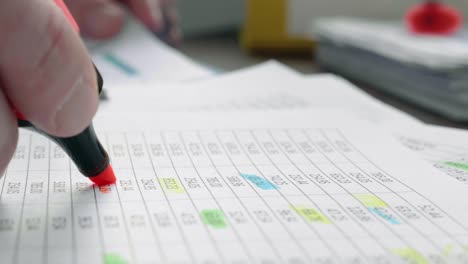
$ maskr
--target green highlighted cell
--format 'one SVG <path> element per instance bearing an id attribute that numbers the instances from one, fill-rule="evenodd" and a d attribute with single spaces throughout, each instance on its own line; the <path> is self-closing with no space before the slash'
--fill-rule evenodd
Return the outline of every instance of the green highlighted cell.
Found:
<path id="1" fill-rule="evenodd" d="M 164 191 L 168 192 L 169 193 L 174 193 L 181 194 L 185 192 L 184 188 L 177 178 L 158 178 L 158 180 L 160 183 Z"/>
<path id="2" fill-rule="evenodd" d="M 456 162 L 450 162 L 446 161 L 448 162 L 442 162 L 442 164 L 447 166 L 450 167 L 466 171 L 468 171 L 468 163 Z"/>
<path id="3" fill-rule="evenodd" d="M 429 261 L 417 251 L 415 249 L 407 248 L 405 249 L 398 249 L 392 250 L 393 253 L 409 263 L 416 264 L 429 264 Z"/>
<path id="4" fill-rule="evenodd" d="M 224 215 L 222 211 L 218 209 L 209 209 L 205 210 L 202 210 L 200 213 L 202 221 L 207 225 L 212 227 L 216 229 L 220 229 L 225 228 L 228 226 L 225 219 Z"/>
<path id="5" fill-rule="evenodd" d="M 293 210 L 307 221 L 310 222 L 326 224 L 330 224 L 332 223 L 327 217 L 316 210 L 315 209 L 299 206 L 295 206 L 297 207 L 292 207 Z"/>
<path id="6" fill-rule="evenodd" d="M 104 264 L 128 264 L 129 262 L 124 259 L 120 256 L 116 254 L 108 254 L 104 255 Z"/>
<path id="7" fill-rule="evenodd" d="M 366 207 L 371 208 L 375 208 L 377 207 L 384 208 L 389 206 L 382 200 L 378 197 L 374 195 L 370 194 L 357 194 L 355 195 L 354 195 L 357 199 L 363 203 Z"/>

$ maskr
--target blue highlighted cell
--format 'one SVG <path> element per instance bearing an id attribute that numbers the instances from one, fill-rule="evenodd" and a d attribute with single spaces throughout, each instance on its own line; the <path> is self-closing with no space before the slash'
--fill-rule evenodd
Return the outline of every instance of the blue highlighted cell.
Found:
<path id="1" fill-rule="evenodd" d="M 259 188 L 263 190 L 275 190 L 280 188 L 266 179 L 262 177 L 252 174 L 245 174 L 241 173 L 240 175 L 245 179 L 251 182 L 257 186 Z"/>
<path id="2" fill-rule="evenodd" d="M 372 207 L 374 208 L 370 207 L 372 208 L 368 208 L 369 211 L 378 216 L 384 219 L 388 222 L 392 224 L 397 225 L 401 224 L 401 222 L 393 216 L 389 214 L 382 210 L 384 208 Z"/>

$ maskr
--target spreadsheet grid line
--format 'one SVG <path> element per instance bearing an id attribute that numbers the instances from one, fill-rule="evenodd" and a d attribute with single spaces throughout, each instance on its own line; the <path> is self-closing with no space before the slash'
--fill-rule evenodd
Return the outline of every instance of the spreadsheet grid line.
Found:
<path id="1" fill-rule="evenodd" d="M 175 170 L 176 167 L 170 153 L 169 154 L 167 143 L 167 139 L 164 135 L 164 133 L 161 133 L 161 136 L 163 143 L 165 149 L 168 154 L 168 157 L 172 165 L 173 165 L 175 174 L 181 183 L 182 182 L 180 177 L 176 169 Z M 220 256 L 223 263 L 225 263 L 225 257 L 221 252 L 221 251 L 217 245 L 211 234 L 208 230 L 206 226 L 203 226 L 207 234 L 210 239 L 211 243 L 214 247 L 217 252 L 218 256 Z M 190 194 L 187 191 L 187 196 L 188 196 L 191 203 L 194 208 L 197 208 Z M 186 192 L 186 189 L 183 185 L 182 187 Z"/>
<path id="2" fill-rule="evenodd" d="M 20 211 L 19 224 L 18 231 L 17 231 L 15 247 L 15 252 L 13 256 L 13 261 L 14 263 L 19 261 L 19 251 L 22 227 L 24 211 L 24 202 L 26 194 L 26 189 L 23 195 L 23 197 Z M 33 144 L 30 144 L 28 150 L 28 156 L 27 161 L 28 159 L 26 170 L 26 177 L 25 181 L 27 182 L 29 175 L 29 168 L 31 156 L 31 145 Z M 32 139 L 32 135 L 29 136 L 29 140 L 31 143 Z"/>
<path id="3" fill-rule="evenodd" d="M 306 178 L 308 178 L 305 172 L 298 167 L 289 156 L 287 153 L 285 153 L 273 136 L 271 131 L 269 130 L 268 132 L 272 139 L 280 150 L 282 150 L 283 155 L 285 155 L 291 163 L 292 164 L 294 165 L 296 169 L 302 173 Z M 332 200 L 336 203 L 337 203 L 339 207 L 345 211 L 344 209 L 333 196 L 333 194 L 328 194 L 326 190 L 316 184 L 315 185 L 319 188 Z M 367 231 L 368 235 L 373 238 L 373 240 L 379 244 L 380 246 L 388 251 L 388 248 L 385 248 L 375 236 L 373 236 L 371 232 Z M 285 133 L 298 150 L 302 152 L 298 146 L 297 147 L 297 142 L 294 141 L 288 131 L 285 131 Z M 309 160 L 310 164 L 314 165 L 312 161 L 303 153 L 302 154 Z M 361 223 L 358 222 L 358 225 L 364 229 L 362 230 L 366 230 Z M 352 218 L 351 214 L 345 213 L 348 217 Z"/>
<path id="4" fill-rule="evenodd" d="M 44 263 L 48 263 L 48 254 L 47 250 L 48 240 L 48 232 L 49 206 L 49 191 L 47 191 L 47 196 L 46 201 L 47 199 L 46 214 L 45 219 L 46 219 L 44 235 L 43 248 L 44 253 L 43 260 Z M 51 142 L 48 142 L 47 146 L 48 150 L 48 162 L 47 185 L 47 190 L 51 189 L 50 188 L 50 173 L 51 147 Z"/>
<path id="5" fill-rule="evenodd" d="M 402 237 L 396 232 L 387 226 L 386 226 L 384 221 L 378 218 L 377 216 L 373 215 L 372 214 L 373 219 L 381 223 L 382 226 L 386 229 L 387 229 L 400 240 L 406 245 L 409 245 L 408 241 Z M 320 168 L 319 166 L 315 165 L 313 161 L 311 160 L 310 160 L 313 165 L 326 176 L 327 173 L 321 169 Z M 310 142 L 310 139 L 305 131 L 302 131 L 302 132 L 306 138 L 307 137 Z M 328 179 L 334 182 L 338 185 L 341 185 L 335 180 L 330 178 Z M 353 193 L 352 193 L 348 191 L 347 192 L 351 197 L 353 197 Z M 361 201 L 356 201 L 363 206 L 365 205 L 360 202 Z M 342 187 L 345 191 L 346 189 L 347 188 Z M 322 153 L 320 153 L 324 156 L 326 156 Z M 332 164 L 334 163 L 330 161 Z"/>
<path id="6" fill-rule="evenodd" d="M 179 222 L 177 220 L 176 223 L 177 227 L 183 239 L 184 245 L 187 249 L 189 253 L 192 259 L 196 258 L 194 256 L 193 249 L 190 247 L 183 229 L 180 226 Z M 147 139 L 144 132 L 143 134 L 142 132 L 143 142 L 143 143 L 148 154 L 153 173 L 157 178 L 158 174 L 156 171 L 155 166 L 152 159 L 151 158 L 151 153 L 150 155 Z M 166 193 L 164 191 L 163 194 L 170 209 L 172 215 L 176 220 L 176 216 L 175 212 L 170 203 Z M 162 185 L 158 180 L 157 182 L 160 187 L 162 191 L 163 188 Z M 161 253 L 164 255 L 164 252 Z"/>
<path id="7" fill-rule="evenodd" d="M 352 161 L 349 157 L 342 153 L 341 153 L 350 163 L 354 165 L 365 174 L 369 177 L 375 180 L 375 178 L 364 170 L 363 170 Z M 426 236 L 417 228 L 410 224 L 414 228 L 419 231 L 418 232 L 418 233 L 428 239 L 435 248 L 437 248 L 437 244 L 431 239 Z M 427 220 L 431 222 L 434 226 L 436 228 L 438 228 L 445 232 L 447 236 L 451 237 L 451 235 L 434 223 L 430 219 L 426 217 Z M 403 197 L 396 192 L 393 193 L 398 196 L 404 201 L 408 204 L 410 204 L 408 200 Z M 321 131 L 322 135 L 329 140 L 330 144 L 334 145 L 331 141 L 321 129 Z M 403 219 L 404 218 L 399 212 L 395 211 L 394 212 L 398 215 Z M 366 156 L 362 155 L 362 156 L 372 164 L 372 163 Z M 414 209 L 418 211 L 418 210 L 419 209 L 414 206 L 412 206 Z M 382 171 L 387 174 L 389 174 L 383 170 Z M 337 132 L 341 134 L 339 130 Z M 395 178 L 390 175 L 389 176 L 393 178 Z M 345 136 L 343 138 L 346 140 Z M 373 165 L 377 167 L 374 163 Z M 387 188 L 390 190 L 389 188 L 385 186 Z M 459 241 L 456 242 L 459 243 Z"/>
<path id="8" fill-rule="evenodd" d="M 350 180 L 363 187 L 365 190 L 374 195 L 376 195 L 374 192 L 367 187 L 357 181 L 351 177 L 344 171 L 342 169 L 335 165 L 335 167 L 345 175 L 347 175 Z M 359 167 L 355 164 L 349 159 L 342 152 L 338 151 L 338 153 L 339 153 L 344 157 L 359 170 L 368 176 L 372 178 L 372 176 L 370 175 L 364 170 Z M 416 228 L 411 224 L 405 220 L 403 221 L 410 226 L 415 230 L 417 230 L 418 233 L 432 244 L 435 245 L 432 240 L 425 236 Z M 320 130 L 320 134 L 326 139 L 327 139 L 329 144 L 333 145 L 333 143 L 326 136 L 323 130 L 321 128 Z M 400 216 L 400 219 L 405 219 L 399 213 L 394 210 L 390 209 L 393 213 Z M 384 185 L 383 185 L 377 181 L 376 180 L 377 183 L 390 191 L 392 191 L 391 189 Z M 333 160 L 327 157 L 328 160 L 332 163 L 334 163 Z M 379 219 L 380 221 L 384 221 L 385 220 Z M 393 194 L 397 194 L 394 191 Z M 365 204 L 360 201 L 363 205 Z M 307 134 L 306 132 L 306 136 L 308 136 Z M 324 156 L 326 157 L 325 153 Z"/>
<path id="9" fill-rule="evenodd" d="M 124 132 L 124 140 L 126 147 L 127 152 L 133 173 L 133 178 L 134 178 L 138 188 L 139 192 L 140 195 L 143 200 L 143 202 L 148 219 L 152 216 L 149 213 L 148 209 L 140 188 L 139 183 L 136 178 L 136 175 L 134 166 L 131 154 L 130 153 L 128 141 L 126 132 L 125 134 Z M 153 227 L 153 234 L 154 236 L 157 241 L 156 234 Z M 133 247 L 133 257 L 135 260 L 135 251 Z M 118 193 L 118 189 L 116 187 L 116 189 Z M 131 239 L 130 236 L 129 234 L 129 239 Z"/>
<path id="10" fill-rule="evenodd" d="M 429 199 L 428 198 L 423 196 L 423 195 L 412 188 L 413 187 L 408 186 L 397 179 L 383 170 L 381 170 L 394 180 L 404 185 L 415 193 L 422 197 L 427 201 L 429 201 Z M 372 160 L 367 157 L 356 148 L 353 145 L 345 136 L 346 135 L 341 134 L 344 139 L 359 153 L 369 161 L 374 166 L 379 169 L 381 169 L 378 165 L 373 162 L 372 161 Z M 439 206 L 435 205 L 433 206 L 435 206 L 449 218 L 460 226 L 467 232 L 468 232 L 468 227 L 463 225 L 463 224 L 458 221 L 454 219 L 441 208 Z"/>
<path id="11" fill-rule="evenodd" d="M 358 144 L 359 140 L 346 130 L 332 128 L 292 128 L 172 130 L 136 131 L 122 129 L 102 132 L 118 181 L 113 185 L 98 187 L 89 183 L 56 145 L 36 135 L 28 134 L 19 143 L 18 151 L 0 183 L 0 233 L 0 237 L 8 246 L 0 249 L 15 264 L 34 258 L 39 263 L 69 262 L 80 264 L 89 260 L 92 264 L 118 260 L 124 263 L 234 263 L 277 263 L 288 262 L 307 263 L 320 262 L 389 263 L 416 255 L 429 262 L 444 262 L 450 256 L 464 256 L 463 249 L 468 242 L 468 229 L 456 218 L 453 210 L 443 211 L 434 199 L 423 195 L 416 186 L 396 176 L 405 170 L 389 168 L 381 156 L 373 156 L 374 146 Z"/>
<path id="12" fill-rule="evenodd" d="M 271 212 L 276 219 L 279 220 L 273 210 L 258 192 L 247 180 L 242 178 L 242 182 L 243 180 L 247 185 L 248 186 L 252 187 L 253 190 L 262 201 L 265 205 L 267 209 Z M 232 164 L 236 169 L 236 171 L 240 174 L 242 173 L 237 164 L 233 161 L 231 156 L 230 156 L 227 151 L 226 154 L 232 163 Z M 299 245 L 296 238 L 291 234 L 289 230 L 282 225 L 283 229 L 285 229 L 290 237 L 295 241 L 296 245 Z M 221 143 L 221 145 L 225 150 L 225 147 L 221 140 L 219 134 L 221 133 L 218 131 L 214 133 L 218 139 Z M 234 141 L 235 139 L 237 142 L 235 143 L 239 144 L 239 147 L 242 148 L 238 141 L 233 134 Z M 299 246 L 303 251 L 304 253 L 304 249 L 300 246 Z M 245 152 L 243 150 L 244 154 L 245 156 Z M 323 242 L 324 241 L 320 239 L 320 241 L 322 241 Z M 228 132 L 227 132 L 227 133 L 231 134 Z"/>
<path id="13" fill-rule="evenodd" d="M 224 215 L 226 215 L 219 202 L 213 194 L 209 189 L 205 182 L 201 178 L 201 176 L 193 161 L 193 160 L 189 154 L 187 156 L 191 163 L 198 176 L 201 180 L 202 183 L 210 194 L 211 197 L 215 202 L 217 206 L 221 210 Z M 240 237 L 236 228 L 232 225 L 231 225 L 236 237 L 239 242 L 241 242 L 242 247 L 249 257 L 250 261 L 251 260 L 253 259 L 252 254 L 247 248 Z M 188 153 L 188 150 L 186 144 L 183 139 L 183 138 L 180 133 L 178 133 L 178 137 L 179 137 L 186 153 Z M 230 222 L 228 218 L 226 218 L 226 222 L 230 224 Z"/>
<path id="14" fill-rule="evenodd" d="M 295 186 L 297 190 L 303 194 L 311 203 L 315 205 L 316 208 L 320 208 L 320 206 L 317 206 L 313 200 L 309 197 L 299 188 L 298 188 L 296 184 L 287 177 L 286 176 L 281 170 L 278 166 L 268 155 L 265 150 L 261 145 L 252 130 L 249 130 L 250 134 L 264 154 L 270 162 L 270 165 L 274 166 L 288 181 L 289 182 Z M 357 245 L 350 238 L 342 229 L 337 226 L 337 229 L 339 229 L 340 233 L 345 237 L 356 250 L 360 252 L 361 255 L 369 261 L 367 257 Z M 320 209 L 319 209 L 320 213 L 325 213 Z M 312 228 L 311 224 L 307 223 L 311 228 Z M 271 133 L 270 129 L 266 132 Z M 287 199 L 283 194 L 283 198 L 284 196 L 287 201 Z M 290 202 L 291 206 L 294 206 L 291 204 Z M 313 231 L 317 232 L 316 230 Z"/>
<path id="15" fill-rule="evenodd" d="M 238 136 L 234 133 L 233 132 L 233 136 L 246 156 L 247 156 L 252 166 L 256 168 L 256 169 L 261 175 L 261 176 L 265 178 L 265 177 L 261 171 L 253 161 L 243 145 L 240 140 Z M 297 243 L 299 247 L 307 258 L 311 261 L 311 258 L 307 251 L 303 246 L 298 243 Z M 288 230 L 288 233 L 297 240 L 297 239 L 285 225 L 281 221 L 276 214 L 274 214 L 275 216 L 285 229 Z M 288 203 L 291 207 L 294 206 L 291 202 L 286 199 L 282 193 L 277 189 L 275 188 L 276 191 L 281 194 L 281 195 Z M 328 245 L 328 243 L 324 241 L 322 237 L 316 233 L 317 236 L 320 237 L 323 242 L 327 245 Z M 299 218 L 303 221 L 307 224 L 303 218 Z M 314 233 L 316 231 L 312 229 L 311 229 Z M 311 228 L 309 224 L 308 226 Z M 331 247 L 328 248 L 331 249 Z"/>
<path id="16" fill-rule="evenodd" d="M 260 227 L 248 210 L 245 205 L 239 198 L 239 197 L 229 184 L 226 181 L 220 172 L 217 165 L 215 165 L 211 156 L 209 155 L 205 145 L 199 131 L 196 131 L 196 135 L 201 143 L 201 145 L 209 160 L 211 164 L 216 171 L 217 175 L 221 176 L 220 177 L 229 189 L 233 194 L 239 201 L 243 208 L 246 212 L 249 217 L 256 225 L 259 230 L 261 230 L 262 234 L 264 238 L 268 243 L 271 248 L 278 259 L 280 259 L 280 257 L 277 252 L 274 248 L 273 244 L 268 240 L 264 232 Z M 258 197 L 256 196 L 251 196 L 254 197 Z M 232 162 L 232 160 L 229 161 Z"/>

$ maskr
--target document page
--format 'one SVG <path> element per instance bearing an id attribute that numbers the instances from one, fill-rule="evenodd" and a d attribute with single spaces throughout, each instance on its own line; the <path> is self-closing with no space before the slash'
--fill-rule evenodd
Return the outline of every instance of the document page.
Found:
<path id="1" fill-rule="evenodd" d="M 468 133 L 463 130 L 453 129 L 434 126 L 426 126 L 423 128 L 413 128 L 404 130 L 395 133 L 400 142 L 405 146 L 416 153 L 422 158 L 446 174 L 453 177 L 463 183 L 468 183 L 468 147 L 466 144 L 468 141 Z"/>
<path id="2" fill-rule="evenodd" d="M 60 149 L 42 136 L 22 131 L 14 157 L 0 183 L 0 253 L 2 263 L 315 263 L 465 263 L 468 259 L 468 192 L 466 186 L 442 174 L 404 148 L 384 132 L 338 113 L 293 111 L 238 113 L 169 113 L 160 116 L 152 114 L 109 116 L 102 114 L 96 118 L 96 129 L 111 158 L 118 180 L 116 184 L 98 188 L 83 177 Z"/>
<path id="3" fill-rule="evenodd" d="M 130 90 L 127 85 L 109 90 L 109 101 L 100 106 L 102 112 L 151 112 L 155 113 L 188 111 L 197 112 L 213 112 L 226 111 L 230 112 L 256 110 L 324 109 L 342 110 L 353 113 L 362 118 L 374 123 L 389 126 L 396 124 L 421 124 L 418 120 L 367 95 L 342 78 L 329 74 L 317 75 L 305 77 L 276 62 L 272 61 L 243 70 L 188 84 L 155 84 L 133 85 Z"/>
<path id="4" fill-rule="evenodd" d="M 115 84 L 119 84 L 133 80 L 154 81 L 182 81 L 208 77 L 214 74 L 212 71 L 200 65 L 160 40 L 137 21 L 135 17 L 128 15 L 123 29 L 117 36 L 110 40 L 104 41 L 96 41 L 86 40 L 86 44 L 95 64 L 100 71 L 104 78 L 106 87 L 112 88 Z"/>

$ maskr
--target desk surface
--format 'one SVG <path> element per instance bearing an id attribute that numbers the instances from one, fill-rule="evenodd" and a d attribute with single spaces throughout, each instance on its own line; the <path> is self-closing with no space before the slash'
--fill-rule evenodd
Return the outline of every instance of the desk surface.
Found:
<path id="1" fill-rule="evenodd" d="M 287 65 L 296 70 L 305 74 L 324 72 L 318 65 L 316 65 L 310 57 L 278 57 L 256 56 L 248 55 L 239 47 L 236 33 L 223 33 L 187 39 L 180 48 L 182 52 L 186 54 L 190 57 L 202 63 L 228 71 L 235 70 L 260 63 L 270 59 L 275 59 Z M 396 97 L 383 92 L 367 85 L 360 84 L 355 82 L 356 85 L 369 94 L 380 100 L 412 115 L 426 123 L 430 124 L 448 126 L 468 129 L 468 123 L 459 123 L 450 121 L 445 118 L 426 110 L 422 109 Z"/>

